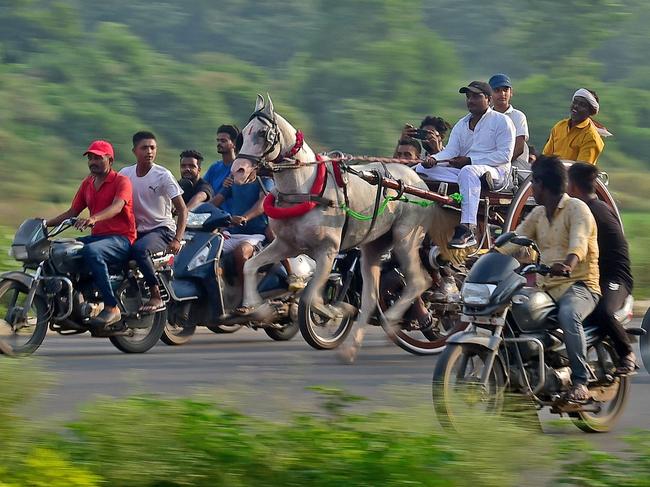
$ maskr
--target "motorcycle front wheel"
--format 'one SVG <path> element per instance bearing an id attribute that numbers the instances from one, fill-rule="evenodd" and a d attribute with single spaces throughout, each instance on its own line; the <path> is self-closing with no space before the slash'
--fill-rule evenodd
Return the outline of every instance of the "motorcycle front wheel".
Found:
<path id="1" fill-rule="evenodd" d="M 187 343 L 193 336 L 196 330 L 196 326 L 186 327 L 179 326 L 166 322 L 163 332 L 160 339 L 164 344 L 171 346 L 178 346 Z"/>
<path id="2" fill-rule="evenodd" d="M 127 324 L 132 332 L 132 335 L 119 335 L 108 337 L 112 344 L 119 350 L 125 353 L 143 353 L 148 351 L 160 340 L 167 321 L 167 315 L 166 310 L 162 310 L 150 315 L 146 315 L 140 319 L 137 323 Z"/>
<path id="3" fill-rule="evenodd" d="M 450 429 L 461 430 L 464 424 L 463 418 L 474 420 L 487 414 L 492 415 L 499 415 L 503 411 L 505 394 L 506 374 L 500 359 L 496 357 L 491 368 L 488 373 L 487 385 L 481 384 L 481 377 L 486 369 L 489 350 L 475 345 L 466 345 L 452 344 L 447 347 L 437 363 L 433 374 L 432 391 L 434 409 L 437 417 L 442 426 Z"/>
<path id="4" fill-rule="evenodd" d="M 344 307 L 342 316 L 331 318 L 321 313 L 311 304 L 301 298 L 299 303 L 298 314 L 299 327 L 302 335 L 306 342 L 316 350 L 329 350 L 338 347 L 345 339 L 350 331 L 358 311 L 350 303 L 351 299 L 347 296 L 341 302 Z M 323 306 L 336 305 L 336 299 L 340 289 L 334 282 L 328 281 L 325 287 L 324 294 Z"/>
<path id="5" fill-rule="evenodd" d="M 22 284 L 12 280 L 5 280 L 0 283 L 0 343 L 0 353 L 11 355 L 29 355 L 36 351 L 42 343 L 47 333 L 49 320 L 46 303 L 41 296 L 35 296 L 25 319 L 21 321 L 17 318 L 18 314 L 22 313 L 29 289 Z"/>

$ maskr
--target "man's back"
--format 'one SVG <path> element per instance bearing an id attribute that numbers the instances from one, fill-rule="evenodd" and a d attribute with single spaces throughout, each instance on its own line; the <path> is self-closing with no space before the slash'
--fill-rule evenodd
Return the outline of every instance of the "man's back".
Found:
<path id="1" fill-rule="evenodd" d="M 618 219 L 613 209 L 603 201 L 595 197 L 586 202 L 595 219 L 598 231 L 599 260 L 600 278 L 601 282 L 622 282 L 627 288 L 628 292 L 632 292 L 633 280 L 630 267 L 629 248 Z"/>

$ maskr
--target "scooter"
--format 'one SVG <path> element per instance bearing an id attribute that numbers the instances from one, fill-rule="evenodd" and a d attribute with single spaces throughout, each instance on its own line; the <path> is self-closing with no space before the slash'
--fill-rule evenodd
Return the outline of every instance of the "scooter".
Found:
<path id="1" fill-rule="evenodd" d="M 255 329 L 262 329 L 274 340 L 282 341 L 291 339 L 298 331 L 297 312 L 300 291 L 289 290 L 287 269 L 280 263 L 261 270 L 264 274 L 257 288 L 264 299 L 269 299 L 273 311 L 272 315 L 240 315 L 234 312 L 242 297 L 242 285 L 234 279 L 234 264 L 231 256 L 223 253 L 224 235 L 220 230 L 231 225 L 231 215 L 209 203 L 204 203 L 189 213 L 183 247 L 174 260 L 172 270 L 173 279 L 161 280 L 170 297 L 167 307 L 168 322 L 161 338 L 167 345 L 181 345 L 189 341 L 194 334 L 197 326 L 204 326 L 216 333 L 228 333 L 236 331 L 243 325 Z M 292 260 L 292 272 L 307 281 L 312 274 L 316 264 L 304 255 Z"/>

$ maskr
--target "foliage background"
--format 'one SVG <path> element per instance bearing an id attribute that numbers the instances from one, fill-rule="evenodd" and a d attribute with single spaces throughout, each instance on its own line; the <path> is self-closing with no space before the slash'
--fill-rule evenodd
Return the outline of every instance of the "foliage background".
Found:
<path id="1" fill-rule="evenodd" d="M 188 147 L 200 149 L 210 160 L 215 159 L 214 130 L 222 122 L 243 125 L 253 106 L 255 93 L 270 92 L 279 111 L 304 130 L 311 144 L 318 149 L 340 149 L 354 153 L 390 155 L 401 126 L 406 122 L 417 123 L 426 114 L 440 115 L 453 122 L 464 113 L 464 99 L 456 90 L 471 79 L 486 79 L 495 72 L 509 72 L 515 83 L 514 104 L 528 115 L 532 144 L 541 149 L 554 122 L 566 116 L 572 92 L 581 85 L 598 91 L 603 109 L 599 118 L 616 136 L 609 138 L 599 165 L 611 174 L 612 188 L 625 211 L 650 211 L 647 196 L 650 141 L 650 67 L 646 61 L 650 43 L 645 27 L 650 19 L 650 3 L 637 0 L 507 0 L 478 2 L 467 0 L 296 0 L 258 2 L 251 0 L 157 0 L 0 0 L 0 223 L 13 226 L 29 215 L 49 216 L 66 206 L 87 169 L 81 154 L 92 138 L 106 138 L 116 145 L 118 168 L 131 162 L 130 135 L 141 128 L 154 131 L 160 138 L 159 162 L 176 171 L 177 153 Z M 642 223 L 644 218 L 630 218 L 629 222 Z M 645 277 L 637 269 L 637 281 Z M 640 290 L 650 284 L 640 281 Z"/>

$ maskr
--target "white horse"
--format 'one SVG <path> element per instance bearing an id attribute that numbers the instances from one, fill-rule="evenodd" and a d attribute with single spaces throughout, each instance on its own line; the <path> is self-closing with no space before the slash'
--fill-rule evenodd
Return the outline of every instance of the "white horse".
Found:
<path id="1" fill-rule="evenodd" d="M 344 192 L 335 180 L 331 163 L 326 163 L 328 176 L 320 197 L 333 202 L 328 206 L 317 206 L 303 215 L 284 219 L 270 219 L 270 226 L 276 236 L 272 243 L 244 265 L 244 308 L 253 309 L 264 303 L 257 290 L 257 271 L 262 266 L 304 253 L 316 261 L 317 267 L 302 296 L 314 308 L 323 307 L 322 293 L 338 251 L 357 246 L 361 248 L 363 285 L 360 311 L 351 331 L 351 343 L 340 350 L 341 358 L 348 362 L 353 362 L 362 343 L 364 328 L 377 307 L 381 256 L 390 249 L 397 258 L 407 283 L 396 303 L 384 313 L 384 319 L 393 324 L 400 319 L 416 298 L 430 286 L 430 277 L 423 271 L 418 251 L 425 233 L 424 227 L 433 221 L 430 209 L 401 201 L 390 201 L 383 213 L 377 214 L 373 223 L 349 218 L 344 232 L 346 213 L 340 206 L 344 201 Z M 257 168 L 291 155 L 296 165 L 274 173 L 275 193 L 278 197 L 277 207 L 282 208 L 282 201 L 306 201 L 318 174 L 315 154 L 294 128 L 274 110 L 270 95 L 267 104 L 259 94 L 254 113 L 242 131 L 243 143 L 231 170 L 236 184 L 243 184 L 254 180 Z M 348 206 L 354 211 L 365 214 L 376 212 L 377 191 L 383 190 L 350 173 L 347 184 Z M 406 165 L 373 163 L 362 166 L 363 171 L 376 171 L 380 174 L 426 190 L 426 185 L 415 172 Z"/>

